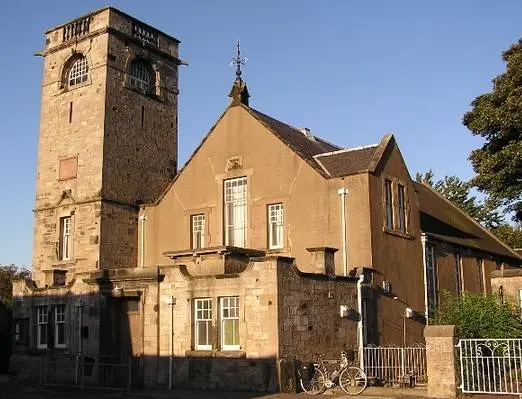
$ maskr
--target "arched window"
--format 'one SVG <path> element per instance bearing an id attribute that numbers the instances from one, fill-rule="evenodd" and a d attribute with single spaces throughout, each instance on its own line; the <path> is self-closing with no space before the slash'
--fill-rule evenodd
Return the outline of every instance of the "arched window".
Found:
<path id="1" fill-rule="evenodd" d="M 134 87 L 145 93 L 149 93 L 153 85 L 153 81 L 151 75 L 150 70 L 147 64 L 143 60 L 136 59 L 131 62 L 129 70 L 129 82 L 130 86 Z"/>
<path id="2" fill-rule="evenodd" d="M 87 58 L 83 56 L 74 61 L 69 71 L 68 80 L 68 86 L 72 86 L 86 82 L 88 77 L 88 70 L 89 70 Z"/>

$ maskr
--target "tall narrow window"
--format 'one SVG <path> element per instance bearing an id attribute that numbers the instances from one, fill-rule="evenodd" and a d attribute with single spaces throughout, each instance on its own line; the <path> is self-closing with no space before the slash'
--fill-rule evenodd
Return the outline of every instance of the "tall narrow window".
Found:
<path id="1" fill-rule="evenodd" d="M 221 322 L 221 350 L 236 350 L 240 349 L 239 340 L 239 297 L 224 297 L 220 298 Z"/>
<path id="2" fill-rule="evenodd" d="M 463 287 L 462 286 L 462 264 L 461 257 L 460 253 L 455 253 L 455 273 L 456 291 L 456 295 L 460 295 L 462 291 Z"/>
<path id="3" fill-rule="evenodd" d="M 430 245 L 426 245 L 426 252 L 425 256 L 426 260 L 426 268 L 427 290 L 428 310 L 430 313 L 436 310 L 437 306 L 438 299 L 437 292 L 437 276 L 436 263 L 434 253 L 434 248 Z"/>
<path id="4" fill-rule="evenodd" d="M 196 350 L 208 350 L 212 349 L 212 303 L 211 298 L 194 299 L 195 320 L 194 325 L 194 344 Z"/>
<path id="5" fill-rule="evenodd" d="M 389 180 L 385 180 L 385 227 L 389 230 L 393 230 L 393 215 L 392 194 L 392 182 Z"/>
<path id="6" fill-rule="evenodd" d="M 65 326 L 66 320 L 65 305 L 57 305 L 55 308 L 55 348 L 65 348 Z"/>
<path id="7" fill-rule="evenodd" d="M 398 231 L 402 233 L 406 233 L 406 227 L 405 204 L 405 189 L 404 185 L 398 184 L 397 187 L 397 194 L 398 222 Z"/>
<path id="8" fill-rule="evenodd" d="M 37 348 L 42 349 L 48 348 L 47 347 L 48 322 L 48 317 L 47 306 L 38 306 L 37 309 Z"/>
<path id="9" fill-rule="evenodd" d="M 205 244 L 205 218 L 203 214 L 196 215 L 191 215 L 191 228 L 192 234 L 191 249 L 197 249 L 204 248 Z"/>
<path id="10" fill-rule="evenodd" d="M 69 216 L 60 218 L 60 229 L 59 250 L 59 260 L 71 260 L 71 217 Z"/>
<path id="11" fill-rule="evenodd" d="M 145 113 L 145 109 L 143 105 L 142 104 L 141 111 L 141 121 L 140 123 L 141 127 L 144 127 L 144 121 Z"/>
<path id="12" fill-rule="evenodd" d="M 247 209 L 247 180 L 245 176 L 241 178 L 226 180 L 224 183 L 224 218 L 225 240 L 225 245 L 231 246 L 242 247 L 246 246 Z"/>
<path id="13" fill-rule="evenodd" d="M 522 315 L 522 289 L 519 289 L 519 306 L 521 317 Z"/>
<path id="14" fill-rule="evenodd" d="M 268 205 L 268 245 L 269 249 L 275 249 L 283 247 L 283 204 L 280 203 L 276 204 L 272 204 Z"/>
<path id="15" fill-rule="evenodd" d="M 86 82 L 88 78 L 88 70 L 89 70 L 87 58 L 83 56 L 83 57 L 77 59 L 72 65 L 69 71 L 68 82 L 69 86 L 73 86 L 82 83 Z"/>

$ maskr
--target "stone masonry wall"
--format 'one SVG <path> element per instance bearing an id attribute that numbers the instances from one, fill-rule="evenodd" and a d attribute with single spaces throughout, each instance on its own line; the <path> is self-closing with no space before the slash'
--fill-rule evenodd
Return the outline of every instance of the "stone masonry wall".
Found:
<path id="1" fill-rule="evenodd" d="M 292 260 L 279 260 L 278 279 L 279 358 L 295 359 L 308 361 L 314 359 L 316 353 L 326 353 L 327 357 L 334 359 L 339 358 L 341 349 L 357 349 L 357 293 L 355 280 L 340 277 L 328 279 L 321 275 L 300 275 L 295 270 L 292 264 Z M 340 305 L 346 305 L 350 310 L 349 314 L 353 317 L 340 318 Z"/>

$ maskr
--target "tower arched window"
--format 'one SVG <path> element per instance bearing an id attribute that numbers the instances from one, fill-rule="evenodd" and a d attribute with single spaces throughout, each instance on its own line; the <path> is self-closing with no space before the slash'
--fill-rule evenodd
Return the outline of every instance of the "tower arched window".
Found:
<path id="1" fill-rule="evenodd" d="M 144 61 L 140 59 L 136 59 L 131 62 L 129 69 L 129 85 L 145 93 L 150 93 L 153 86 L 153 78 L 151 74 L 149 65 Z"/>
<path id="2" fill-rule="evenodd" d="M 77 85 L 86 82 L 88 78 L 89 67 L 88 64 L 87 57 L 81 56 L 74 61 L 71 66 L 69 70 L 68 79 L 68 85 L 71 86 Z"/>

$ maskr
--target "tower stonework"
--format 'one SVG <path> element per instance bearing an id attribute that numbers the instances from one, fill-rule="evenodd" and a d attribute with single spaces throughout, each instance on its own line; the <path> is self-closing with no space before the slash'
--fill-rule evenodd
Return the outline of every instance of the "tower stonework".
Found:
<path id="1" fill-rule="evenodd" d="M 177 146 L 178 40 L 113 8 L 108 7 L 47 31 L 44 52 L 44 66 L 37 168 L 33 260 L 33 277 L 38 287 L 56 285 L 56 278 L 72 281 L 74 274 L 104 269 L 131 268 L 137 265 L 137 237 L 139 204 L 154 201 L 177 171 Z"/>

